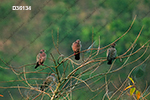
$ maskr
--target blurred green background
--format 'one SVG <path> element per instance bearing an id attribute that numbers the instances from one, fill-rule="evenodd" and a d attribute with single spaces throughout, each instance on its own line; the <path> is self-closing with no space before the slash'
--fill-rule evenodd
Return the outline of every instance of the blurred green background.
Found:
<path id="1" fill-rule="evenodd" d="M 59 49 L 62 54 L 66 57 L 73 54 L 71 47 L 72 43 L 77 39 L 80 39 L 82 42 L 82 50 L 87 49 L 92 43 L 92 32 L 94 41 L 96 40 L 94 47 L 98 47 L 98 37 L 100 36 L 101 47 L 109 44 L 126 32 L 134 18 L 136 14 L 137 16 L 136 20 L 131 30 L 127 34 L 126 36 L 117 42 L 117 47 L 116 47 L 118 55 L 122 54 L 131 46 L 143 25 L 145 26 L 136 44 L 136 49 L 137 49 L 150 39 L 150 1 L 148 0 L 12 0 L 0 0 L 0 58 L 5 61 L 6 65 L 0 60 L 0 66 L 5 68 L 9 68 L 7 64 L 12 66 L 16 68 L 28 64 L 35 63 L 36 59 L 36 56 L 41 49 L 45 49 L 49 59 L 51 52 L 55 57 L 59 57 L 54 47 L 52 40 L 52 34 L 53 32 L 55 42 L 57 42 L 57 34 L 59 31 Z M 150 84 L 149 74 L 150 68 L 149 70 L 150 58 L 148 61 L 133 73 L 133 77 L 139 71 L 138 75 L 141 74 L 141 76 L 139 88 L 143 89 L 145 87 L 146 81 Z M 13 86 L 19 83 L 14 84 L 10 82 L 4 82 L 2 81 L 17 80 L 17 76 L 10 70 L 0 68 L 0 87 L 5 86 Z M 73 100 L 86 100 L 91 98 L 96 94 L 91 92 L 87 89 L 80 89 L 73 92 Z M 0 89 L 0 94 L 4 94 L 4 98 L 0 97 L 1 100 L 11 100 L 10 96 L 7 92 L 10 91 L 15 99 L 16 100 L 22 99 L 21 98 L 17 89 Z M 123 80 L 128 74 L 131 69 L 136 65 L 142 62 L 146 57 L 142 57 L 139 61 L 126 68 L 123 69 L 116 73 L 115 73 L 117 78 L 119 73 Z M 31 6 L 31 10 L 12 10 L 12 6 Z M 141 55 L 143 51 L 141 50 L 139 53 L 131 57 L 130 61 L 134 60 Z M 52 65 L 52 61 L 46 60 L 45 65 Z M 102 97 L 105 93 L 102 93 L 94 99 L 97 100 Z M 33 66 L 28 66 L 26 70 L 35 70 Z M 149 49 L 146 55 L 150 54 Z M 113 81 L 118 80 L 114 77 Z M 30 75 L 33 77 L 38 77 L 36 76 Z M 104 57 L 106 55 L 101 55 Z M 116 65 L 117 67 L 121 65 Z M 103 72 L 103 69 L 100 71 Z"/>

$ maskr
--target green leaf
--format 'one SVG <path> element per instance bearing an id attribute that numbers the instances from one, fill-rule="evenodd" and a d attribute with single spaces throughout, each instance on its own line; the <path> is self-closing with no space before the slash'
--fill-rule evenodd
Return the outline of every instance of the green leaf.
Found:
<path id="1" fill-rule="evenodd" d="M 132 96 L 135 91 L 135 87 L 134 87 L 130 89 L 130 95 Z"/>

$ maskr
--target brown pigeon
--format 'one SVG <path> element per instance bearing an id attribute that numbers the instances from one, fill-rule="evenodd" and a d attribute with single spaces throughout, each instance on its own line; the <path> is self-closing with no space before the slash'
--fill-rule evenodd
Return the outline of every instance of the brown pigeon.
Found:
<path id="1" fill-rule="evenodd" d="M 55 74 L 53 72 L 51 75 L 47 77 L 41 86 L 41 90 L 44 91 L 44 89 L 50 85 L 53 86 L 55 84 L 56 80 Z"/>
<path id="2" fill-rule="evenodd" d="M 46 51 L 42 49 L 38 55 L 37 55 L 36 59 L 36 63 L 35 70 L 38 66 L 43 65 L 44 61 L 46 60 L 46 56 L 47 56 L 44 51 Z"/>
<path id="3" fill-rule="evenodd" d="M 78 38 L 74 43 L 73 41 L 72 47 L 73 53 L 74 51 L 75 59 L 78 60 L 80 59 L 80 52 L 82 45 L 81 46 L 81 42 Z"/>
<path id="4" fill-rule="evenodd" d="M 111 44 L 111 47 L 107 49 L 107 53 L 106 56 L 107 54 L 107 59 L 108 63 L 107 64 L 111 65 L 112 64 L 112 60 L 114 60 L 116 56 L 117 52 L 117 50 L 115 48 L 116 43 L 112 43 L 114 44 Z"/>

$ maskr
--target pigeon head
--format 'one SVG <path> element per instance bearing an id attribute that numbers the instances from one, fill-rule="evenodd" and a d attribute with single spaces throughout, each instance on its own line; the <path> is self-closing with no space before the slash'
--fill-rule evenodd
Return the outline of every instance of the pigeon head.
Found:
<path id="1" fill-rule="evenodd" d="M 82 42 L 78 39 L 77 38 L 76 43 L 80 43 Z"/>
<path id="2" fill-rule="evenodd" d="M 55 73 L 50 74 L 53 76 L 55 76 Z"/>
<path id="3" fill-rule="evenodd" d="M 114 47 L 116 46 L 116 43 L 112 43 L 111 46 Z"/>
<path id="4" fill-rule="evenodd" d="M 42 53 L 46 50 L 42 49 L 41 48 L 40 53 Z"/>

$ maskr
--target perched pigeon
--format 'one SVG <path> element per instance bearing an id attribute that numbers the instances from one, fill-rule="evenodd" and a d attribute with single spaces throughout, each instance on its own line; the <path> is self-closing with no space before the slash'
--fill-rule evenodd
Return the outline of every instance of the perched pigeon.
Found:
<path id="1" fill-rule="evenodd" d="M 38 55 L 37 55 L 36 59 L 36 63 L 35 70 L 38 66 L 43 65 L 44 61 L 46 60 L 46 56 L 47 56 L 44 51 L 46 51 L 42 49 Z"/>
<path id="2" fill-rule="evenodd" d="M 40 93 L 41 92 L 35 90 L 39 90 L 41 88 L 37 87 L 32 87 L 35 89 L 33 90 L 29 89 L 25 89 L 24 92 L 25 97 L 29 99 L 27 100 L 34 100 L 32 99 Z"/>
<path id="3" fill-rule="evenodd" d="M 56 80 L 55 74 L 53 72 L 51 75 L 47 77 L 41 86 L 41 90 L 44 91 L 44 89 L 50 85 L 51 85 L 51 86 L 55 84 Z"/>
<path id="4" fill-rule="evenodd" d="M 79 39 L 77 40 L 74 42 L 73 41 L 72 47 L 73 53 L 74 51 L 75 59 L 78 60 L 80 59 L 80 52 L 81 48 L 82 44 L 81 46 L 81 41 Z"/>
<path id="5" fill-rule="evenodd" d="M 111 47 L 107 49 L 107 53 L 106 56 L 107 54 L 107 59 L 108 63 L 107 64 L 111 65 L 112 64 L 112 60 L 114 60 L 116 56 L 117 52 L 116 48 L 115 50 L 115 45 L 117 44 L 114 43 L 110 45 L 112 46 Z"/>

